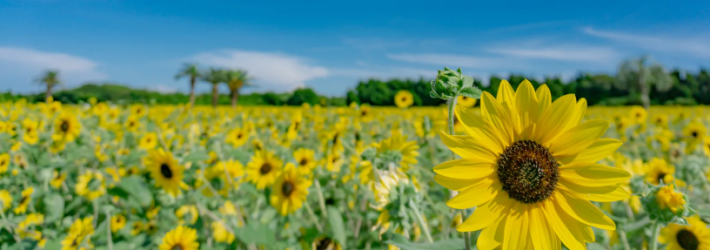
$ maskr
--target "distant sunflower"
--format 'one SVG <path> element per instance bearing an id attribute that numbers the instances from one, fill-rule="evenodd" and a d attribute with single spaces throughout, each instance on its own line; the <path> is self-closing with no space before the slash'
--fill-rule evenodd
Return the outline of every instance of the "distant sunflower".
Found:
<path id="1" fill-rule="evenodd" d="M 642 124 L 646 122 L 648 114 L 647 113 L 646 109 L 640 106 L 633 106 L 630 111 L 630 115 L 632 120 L 635 124 Z"/>
<path id="2" fill-rule="evenodd" d="M 477 100 L 477 99 L 464 96 L 458 96 L 457 99 L 457 106 L 467 108 L 473 107 L 476 104 Z"/>
<path id="3" fill-rule="evenodd" d="M 345 162 L 345 160 L 341 155 L 341 154 L 337 152 L 334 152 L 329 154 L 326 158 L 325 169 L 329 171 L 330 172 L 336 172 L 334 173 L 340 172 L 342 166 Z"/>
<path id="4" fill-rule="evenodd" d="M 140 126 L 140 122 L 138 118 L 138 117 L 133 116 L 129 116 L 126 121 L 124 126 L 126 130 L 132 132 L 136 132 Z"/>
<path id="5" fill-rule="evenodd" d="M 322 236 L 317 238 L 316 238 L 311 245 L 311 249 L 314 250 L 342 250 L 342 248 L 340 244 L 339 244 L 331 238 L 329 237 Z"/>
<path id="6" fill-rule="evenodd" d="M 300 208 L 306 200 L 311 181 L 301 175 L 292 163 L 289 163 L 277 179 L 272 188 L 270 199 L 271 204 L 281 215 L 285 215 L 293 213 Z"/>
<path id="7" fill-rule="evenodd" d="M 184 173 L 184 167 L 178 164 L 177 160 L 173 157 L 172 153 L 164 151 L 162 148 L 150 151 L 148 156 L 144 159 L 144 163 L 150 173 L 150 176 L 156 181 L 155 185 L 164 189 L 165 191 L 173 196 L 177 196 L 180 192 L 180 188 L 188 186 L 183 181 Z"/>
<path id="8" fill-rule="evenodd" d="M 698 122 L 692 122 L 685 127 L 683 131 L 683 135 L 685 136 L 687 140 L 693 143 L 700 141 L 705 135 L 707 131 L 707 130 L 703 124 Z"/>
<path id="9" fill-rule="evenodd" d="M 55 119 L 54 126 L 55 131 L 53 136 L 53 140 L 57 141 L 68 142 L 74 141 L 76 137 L 80 134 L 81 130 L 81 125 L 75 115 L 73 115 L 69 112 L 65 112 Z"/>
<path id="10" fill-rule="evenodd" d="M 199 250 L 199 244 L 197 241 L 197 235 L 196 230 L 185 226 L 178 226 L 178 227 L 170 231 L 163 237 L 162 242 L 159 247 L 160 250 Z"/>
<path id="11" fill-rule="evenodd" d="M 412 105 L 414 101 L 413 98 L 414 100 L 412 93 L 406 90 L 401 90 L 396 93 L 394 102 L 397 107 L 402 108 L 406 108 Z"/>
<path id="12" fill-rule="evenodd" d="M 0 174 L 3 173 L 7 172 L 9 164 L 10 164 L 10 155 L 6 153 L 2 153 L 1 155 L 0 153 Z"/>
<path id="13" fill-rule="evenodd" d="M 182 225 L 187 223 L 191 225 L 196 223 L 198 219 L 198 211 L 196 206 L 194 205 L 184 205 L 180 207 L 175 211 L 175 215 L 178 219 L 178 224 Z"/>
<path id="14" fill-rule="evenodd" d="M 149 132 L 142 136 L 140 140 L 139 141 L 138 147 L 145 150 L 150 150 L 155 148 L 158 144 L 158 138 L 155 132 Z"/>
<path id="15" fill-rule="evenodd" d="M 119 214 L 117 215 L 111 216 L 111 231 L 115 233 L 125 227 L 126 223 L 126 219 L 123 215 Z"/>
<path id="16" fill-rule="evenodd" d="M 231 244 L 234 240 L 235 238 L 234 234 L 230 233 L 221 222 L 213 221 L 211 224 L 212 232 L 214 236 L 216 242 Z"/>
<path id="17" fill-rule="evenodd" d="M 664 114 L 655 114 L 652 118 L 652 120 L 651 120 L 654 125 L 658 127 L 667 128 L 668 126 L 668 116 Z"/>
<path id="18" fill-rule="evenodd" d="M 669 164 L 663 159 L 654 157 L 644 166 L 646 174 L 645 180 L 650 183 L 654 185 L 658 185 L 662 182 L 666 184 L 677 182 L 680 186 L 684 186 L 684 182 L 679 180 L 675 179 L 674 175 L 675 171 L 675 167 Z"/>
<path id="19" fill-rule="evenodd" d="M 703 150 L 705 154 L 705 155 L 710 156 L 710 136 L 705 136 L 705 137 L 703 141 Z M 0 173 L 2 172 L 0 169 Z M 0 167 L 1 169 L 1 164 Z"/>
<path id="20" fill-rule="evenodd" d="M 480 115 L 469 109 L 457 108 L 458 117 L 463 124 L 466 134 L 458 136 L 441 133 L 441 138 L 445 145 L 463 158 L 443 163 L 434 168 L 436 182 L 449 189 L 459 191 L 458 195 L 447 202 L 448 206 L 457 209 L 477 208 L 457 229 L 462 232 L 481 230 L 477 243 L 479 249 L 558 249 L 563 244 L 571 250 L 586 249 L 586 242 L 594 242 L 594 235 L 590 226 L 608 230 L 615 230 L 615 223 L 589 201 L 608 202 L 626 199 L 630 195 L 620 184 L 625 183 L 632 175 L 621 169 L 595 163 L 615 151 L 623 143 L 615 139 L 600 139 L 610 124 L 604 120 L 591 120 L 582 122 L 586 109 L 586 100 L 577 101 L 573 94 L 562 96 L 553 103 L 549 89 L 544 85 L 535 90 L 530 82 L 525 79 L 515 91 L 507 81 L 501 81 L 496 98 L 486 91 L 482 94 Z"/>
<path id="21" fill-rule="evenodd" d="M 361 104 L 358 111 L 359 115 L 358 116 L 361 122 L 369 122 L 373 120 L 375 118 L 374 117 L 371 106 L 368 104 Z"/>
<path id="22" fill-rule="evenodd" d="M 667 244 L 666 249 L 671 250 L 710 250 L 710 229 L 708 229 L 706 224 L 701 220 L 699 216 L 696 215 L 688 218 L 687 219 L 689 226 L 683 226 L 676 224 L 670 224 L 666 227 L 661 229 L 658 241 L 661 243 Z"/>
<path id="23" fill-rule="evenodd" d="M 249 137 L 248 131 L 245 130 L 240 128 L 235 128 L 230 131 L 227 135 L 225 142 L 231 144 L 234 148 L 239 147 L 245 144 L 247 141 Z"/>
<path id="24" fill-rule="evenodd" d="M 10 208 L 13 200 L 13 198 L 7 190 L 0 190 L 0 209 L 3 211 L 5 211 Z"/>
<path id="25" fill-rule="evenodd" d="M 90 201 L 100 197 L 106 193 L 105 181 L 103 176 L 100 172 L 96 171 L 86 171 L 85 173 L 78 177 L 77 183 L 75 187 L 75 191 L 77 194 L 86 198 Z"/>
<path id="26" fill-rule="evenodd" d="M 15 206 L 14 213 L 17 214 L 23 214 L 25 213 L 32 198 L 32 195 L 34 191 L 34 187 L 29 187 L 25 189 L 24 189 L 21 194 L 21 198 L 16 208 Z"/>
<path id="27" fill-rule="evenodd" d="M 283 162 L 271 153 L 263 150 L 261 151 L 257 151 L 248 164 L 246 170 L 248 180 L 249 180 L 256 185 L 257 189 L 263 189 L 267 186 L 272 185 L 280 173 L 283 167 Z"/>
<path id="28" fill-rule="evenodd" d="M 312 149 L 301 148 L 293 152 L 293 156 L 297 164 L 297 168 L 300 173 L 305 175 L 307 174 L 311 174 L 317 165 L 317 162 L 314 157 L 315 153 Z"/>

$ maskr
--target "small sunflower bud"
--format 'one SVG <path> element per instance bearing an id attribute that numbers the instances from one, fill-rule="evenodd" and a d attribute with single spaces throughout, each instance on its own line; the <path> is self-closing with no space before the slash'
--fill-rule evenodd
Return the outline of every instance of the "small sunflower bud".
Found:
<path id="1" fill-rule="evenodd" d="M 692 216 L 693 210 L 688 207 L 687 196 L 681 192 L 675 189 L 674 183 L 669 185 L 657 186 L 653 186 L 648 189 L 642 200 L 642 204 L 652 220 L 657 220 L 664 224 L 671 223 L 686 224 L 684 217 Z"/>

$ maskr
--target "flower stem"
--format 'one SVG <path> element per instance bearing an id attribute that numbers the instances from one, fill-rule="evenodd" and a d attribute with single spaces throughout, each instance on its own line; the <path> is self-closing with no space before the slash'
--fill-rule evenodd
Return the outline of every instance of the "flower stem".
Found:
<path id="1" fill-rule="evenodd" d="M 322 233 L 322 229 L 320 225 L 318 220 L 309 204 L 306 202 L 303 203 L 309 215 L 313 221 L 315 225 L 317 230 Z"/>
<path id="2" fill-rule="evenodd" d="M 327 212 L 324 198 L 321 187 L 319 182 L 320 181 L 316 179 L 314 182 L 314 183 L 317 193 L 319 200 L 319 204 L 322 211 L 323 216 L 326 217 Z"/>
<path id="3" fill-rule="evenodd" d="M 111 220 L 111 216 L 108 210 L 106 212 L 105 210 L 106 218 L 107 223 L 108 221 L 107 232 L 107 244 L 108 250 L 113 250 L 112 231 Z"/>
<path id="4" fill-rule="evenodd" d="M 418 222 L 421 228 L 429 243 L 433 243 L 433 239 L 430 232 L 427 224 L 425 220 L 424 221 L 424 216 L 421 212 L 416 204 L 416 203 L 411 200 L 409 200 L 409 205 L 413 211 Z"/>
<path id="5" fill-rule="evenodd" d="M 448 121 L 449 135 L 453 135 L 455 134 L 454 127 L 455 120 L 454 113 L 456 105 L 457 97 L 458 96 L 455 96 L 447 100 L 448 108 Z M 470 250 L 470 243 L 469 232 L 465 232 L 463 233 L 465 244 L 465 250 Z M 464 211 L 465 210 L 461 210 L 461 222 L 466 219 L 466 215 Z M 452 151 L 452 160 L 458 159 L 457 158 L 456 154 Z"/>
<path id="6" fill-rule="evenodd" d="M 620 229 L 617 230 L 617 231 L 619 235 L 619 238 L 623 245 L 624 249 L 625 250 L 629 250 L 631 249 L 626 235 L 626 232 Z"/>
<path id="7" fill-rule="evenodd" d="M 657 221 L 655 221 L 653 225 L 651 241 L 649 245 L 652 246 L 648 249 L 651 250 L 657 250 L 658 248 L 658 237 L 661 225 L 662 224 Z"/>

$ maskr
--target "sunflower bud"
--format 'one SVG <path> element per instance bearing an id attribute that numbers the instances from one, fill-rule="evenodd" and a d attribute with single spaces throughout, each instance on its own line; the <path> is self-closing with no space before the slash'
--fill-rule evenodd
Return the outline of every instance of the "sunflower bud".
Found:
<path id="1" fill-rule="evenodd" d="M 472 98 L 480 98 L 481 90 L 474 86 L 473 85 L 474 79 L 469 76 L 463 75 L 460 68 L 456 71 L 446 68 L 438 71 L 436 80 L 431 82 L 431 89 L 430 96 L 433 98 L 438 98 L 446 100 L 457 97 L 457 96 L 461 95 Z"/>
<path id="2" fill-rule="evenodd" d="M 642 204 L 652 220 L 656 220 L 664 224 L 673 223 L 685 225 L 687 223 L 684 218 L 693 215 L 693 210 L 688 207 L 687 196 L 681 192 L 675 189 L 674 184 L 669 184 L 667 185 L 651 186 L 647 191 L 642 200 Z"/>

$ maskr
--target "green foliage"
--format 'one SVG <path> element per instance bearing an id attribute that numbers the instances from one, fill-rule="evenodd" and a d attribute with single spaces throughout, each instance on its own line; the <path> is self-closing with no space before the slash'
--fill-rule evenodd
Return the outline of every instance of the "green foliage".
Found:
<path id="1" fill-rule="evenodd" d="M 288 99 L 286 103 L 293 106 L 301 105 L 304 103 L 308 103 L 312 105 L 314 105 L 320 103 L 320 98 L 313 89 L 309 88 L 298 88 L 300 89 L 296 89 L 293 93 Z"/>

